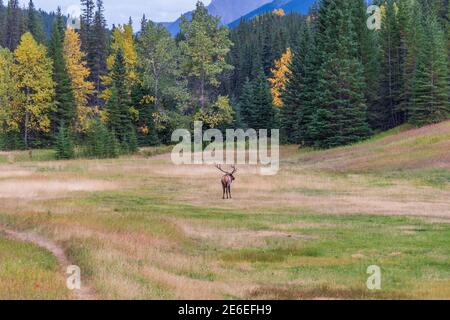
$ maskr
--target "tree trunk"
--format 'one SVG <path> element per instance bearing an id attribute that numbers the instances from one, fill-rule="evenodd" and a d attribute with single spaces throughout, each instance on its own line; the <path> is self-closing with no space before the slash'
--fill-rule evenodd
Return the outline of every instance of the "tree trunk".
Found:
<path id="1" fill-rule="evenodd" d="M 29 116 L 29 112 L 27 109 L 25 112 L 25 121 L 24 136 L 24 140 L 26 149 L 28 149 L 28 130 Z"/>
<path id="2" fill-rule="evenodd" d="M 29 148 L 28 143 L 28 132 L 29 116 L 29 112 L 28 108 L 29 102 L 29 88 L 26 88 L 27 105 L 25 109 L 25 121 L 24 136 L 24 140 L 26 149 L 28 149 Z"/>
<path id="3" fill-rule="evenodd" d="M 204 109 L 205 103 L 204 89 L 205 85 L 205 78 L 204 74 L 201 75 L 200 88 L 200 101 L 202 110 Z"/>

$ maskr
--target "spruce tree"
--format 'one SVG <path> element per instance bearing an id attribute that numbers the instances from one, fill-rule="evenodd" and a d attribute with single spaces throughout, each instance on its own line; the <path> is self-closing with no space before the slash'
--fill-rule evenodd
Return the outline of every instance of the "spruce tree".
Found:
<path id="1" fill-rule="evenodd" d="M 264 129 L 270 130 L 275 128 L 275 110 L 273 105 L 273 101 L 270 89 L 265 73 L 261 70 L 256 80 L 255 79 L 254 87 L 252 103 L 253 108 L 252 113 L 252 123 L 247 124 L 255 130 Z"/>
<path id="2" fill-rule="evenodd" d="M 36 41 L 40 43 L 44 43 L 46 39 L 45 40 L 45 35 L 43 29 L 43 23 L 40 16 L 36 10 L 34 4 L 32 0 L 29 1 L 28 9 L 27 30 L 32 34 Z"/>
<path id="3" fill-rule="evenodd" d="M 75 154 L 72 139 L 70 133 L 64 126 L 65 125 L 60 125 L 58 133 L 56 139 L 56 155 L 57 159 L 69 159 L 73 158 Z"/>
<path id="4" fill-rule="evenodd" d="M 6 9 L 4 5 L 3 0 L 0 0 L 0 46 L 3 46 L 4 44 L 5 31 L 6 21 Z"/>
<path id="5" fill-rule="evenodd" d="M 59 126 L 64 126 L 67 130 L 72 131 L 75 120 L 76 110 L 75 100 L 72 89 L 71 80 L 67 70 L 64 58 L 64 50 L 63 45 L 65 30 L 64 25 L 60 9 L 59 9 L 53 26 L 51 38 L 49 46 L 49 54 L 53 61 L 53 79 L 55 83 L 55 97 L 56 109 L 52 115 L 52 122 L 53 133 L 55 137 Z"/>
<path id="6" fill-rule="evenodd" d="M 160 144 L 155 124 L 153 118 L 153 113 L 155 112 L 155 108 L 152 99 L 149 99 L 151 93 L 146 91 L 139 81 L 133 86 L 131 94 L 132 105 L 135 106 L 138 111 L 138 122 L 137 120 L 138 134 L 137 136 L 138 140 L 138 144 L 141 146 L 154 146 Z"/>
<path id="7" fill-rule="evenodd" d="M 85 143 L 85 154 L 87 157 L 98 158 L 116 158 L 119 154 L 119 145 L 114 133 L 108 130 L 104 124 L 97 120 L 92 125 L 88 131 Z"/>
<path id="8" fill-rule="evenodd" d="M 409 113 L 412 107 L 413 87 L 414 73 L 416 73 L 418 49 L 419 42 L 417 37 L 418 30 L 417 17 L 421 10 L 418 1 L 415 0 L 411 1 L 400 1 L 398 4 L 398 9 L 397 14 L 400 33 L 400 44 L 399 51 L 401 77 L 401 81 L 403 82 L 402 89 L 399 96 L 399 101 L 398 108 L 404 115 L 404 120 L 408 121 Z"/>
<path id="9" fill-rule="evenodd" d="M 357 47 L 357 56 L 362 65 L 364 72 L 366 87 L 364 94 L 368 108 L 368 120 L 371 127 L 376 128 L 378 124 L 378 120 L 380 104 L 380 76 L 382 53 L 380 49 L 379 34 L 379 30 L 371 30 L 366 26 L 367 22 L 367 5 L 365 0 L 350 0 L 351 2 L 353 24 L 356 35 Z"/>
<path id="10" fill-rule="evenodd" d="M 107 64 L 106 62 L 108 54 L 108 39 L 106 21 L 104 15 L 103 0 L 97 0 L 97 9 L 94 15 L 92 30 L 93 33 L 90 38 L 91 43 L 89 44 L 88 59 L 88 66 L 91 71 L 90 81 L 94 83 L 95 91 L 92 103 L 96 106 L 102 106 L 105 102 L 99 97 L 104 89 L 104 85 L 102 83 L 102 78 L 107 72 Z"/>
<path id="11" fill-rule="evenodd" d="M 19 43 L 21 34 L 20 32 L 21 18 L 21 14 L 18 0 L 9 0 L 7 9 L 6 22 L 5 33 L 4 37 L 3 46 L 7 48 L 11 51 L 15 50 Z"/>
<path id="12" fill-rule="evenodd" d="M 450 115 L 448 67 L 449 61 L 446 45 L 445 33 L 440 24 L 437 17 L 434 12 L 430 11 L 422 15 L 418 34 L 419 49 L 417 59 L 417 69 L 414 77 L 413 100 L 413 104 L 410 118 L 410 122 L 419 126 L 442 121 L 448 119 Z"/>
<path id="13" fill-rule="evenodd" d="M 345 0 L 323 0 L 319 9 L 318 26 L 318 45 L 320 65 L 318 72 L 318 83 L 316 93 L 316 102 L 317 110 L 309 127 L 309 134 L 314 141 L 316 146 L 325 148 L 354 143 L 367 137 L 370 133 L 367 121 L 367 108 L 364 95 L 365 87 L 364 70 L 358 56 L 358 39 L 355 29 L 362 26 L 355 26 L 350 3 Z"/>
<path id="14" fill-rule="evenodd" d="M 111 97 L 108 102 L 108 128 L 113 132 L 114 132 L 117 139 L 121 145 L 122 150 L 126 152 L 134 152 L 137 148 L 137 143 L 135 129 L 132 123 L 132 120 L 130 112 L 131 102 L 131 97 L 126 88 L 125 79 L 126 74 L 125 61 L 122 49 L 119 49 L 116 55 L 111 74 L 112 82 L 111 93 Z"/>
<path id="15" fill-rule="evenodd" d="M 381 37 L 381 45 L 383 54 L 381 88 L 381 108 L 379 111 L 379 118 L 380 124 L 379 128 L 384 129 L 389 129 L 403 123 L 405 119 L 404 106 L 402 99 L 404 88 L 403 73 L 402 69 L 401 44 L 402 37 L 398 17 L 398 8 L 394 0 L 387 0 L 385 6 L 380 37 Z"/>
<path id="16" fill-rule="evenodd" d="M 314 38 L 310 23 L 305 22 L 301 31 L 299 43 L 295 50 L 286 87 L 283 93 L 282 98 L 284 105 L 281 109 L 281 131 L 284 142 L 305 145 L 311 145 L 312 143 L 308 133 L 308 128 L 311 122 L 315 107 L 315 88 L 317 76 L 316 73 L 316 54 Z"/>
<path id="17" fill-rule="evenodd" d="M 81 26 L 80 35 L 82 46 L 82 50 L 87 53 L 91 52 L 90 45 L 94 42 L 92 41 L 93 31 L 94 19 L 95 9 L 94 0 L 81 0 L 82 9 L 81 22 Z"/>
<path id="18" fill-rule="evenodd" d="M 240 108 L 242 121 L 245 125 L 248 128 L 252 128 L 255 122 L 254 117 L 254 110 L 253 101 L 254 87 L 252 83 L 247 78 L 246 82 L 244 84 L 240 100 Z"/>

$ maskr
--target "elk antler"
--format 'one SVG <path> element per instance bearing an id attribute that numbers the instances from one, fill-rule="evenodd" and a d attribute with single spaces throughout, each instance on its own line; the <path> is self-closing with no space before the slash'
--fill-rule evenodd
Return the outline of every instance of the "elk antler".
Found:
<path id="1" fill-rule="evenodd" d="M 232 176 L 236 171 L 237 173 L 237 167 L 236 169 L 235 165 L 232 165 L 231 167 L 233 170 L 231 173 Z"/>
<path id="2" fill-rule="evenodd" d="M 217 164 L 214 166 L 222 172 L 226 174 L 230 174 L 229 173 L 223 170 L 220 165 Z"/>

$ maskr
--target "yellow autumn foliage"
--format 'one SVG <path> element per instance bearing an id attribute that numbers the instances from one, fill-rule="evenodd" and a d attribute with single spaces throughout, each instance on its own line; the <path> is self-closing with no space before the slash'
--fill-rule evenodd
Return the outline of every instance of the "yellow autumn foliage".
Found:
<path id="1" fill-rule="evenodd" d="M 286 85 L 288 78 L 288 74 L 290 73 L 289 66 L 292 60 L 293 55 L 291 50 L 289 47 L 286 52 L 282 55 L 280 59 L 275 61 L 275 67 L 271 71 L 274 76 L 268 79 L 271 86 L 271 89 L 273 100 L 274 105 L 278 107 L 282 107 L 283 103 L 281 97 L 282 92 Z"/>
<path id="2" fill-rule="evenodd" d="M 84 60 L 85 56 L 85 53 L 81 51 L 81 43 L 79 34 L 70 28 L 66 29 L 64 43 L 64 57 L 68 73 L 70 77 L 77 109 L 76 130 L 79 132 L 85 132 L 89 127 L 90 120 L 95 113 L 95 109 L 88 106 L 88 96 L 94 92 L 94 84 L 87 80 L 91 73 Z"/>
<path id="3" fill-rule="evenodd" d="M 286 15 L 284 10 L 281 8 L 279 9 L 272 10 L 274 11 L 272 13 L 277 16 L 282 17 L 284 17 Z"/>
<path id="4" fill-rule="evenodd" d="M 112 54 L 108 57 L 107 62 L 108 70 L 111 71 L 114 64 L 116 55 L 120 48 L 122 50 L 124 55 L 126 74 L 125 83 L 128 89 L 131 89 L 132 84 L 137 80 L 138 76 L 137 77 L 136 66 L 138 57 L 134 41 L 133 29 L 131 25 L 128 24 L 123 26 L 120 25 L 112 31 L 112 41 L 111 46 Z M 103 82 L 107 87 L 111 85 L 112 79 L 110 74 L 102 77 Z M 102 98 L 108 100 L 111 96 L 111 90 L 107 89 L 103 93 Z"/>
<path id="5" fill-rule="evenodd" d="M 14 119 L 14 112 L 17 108 L 16 105 L 18 101 L 19 93 L 15 85 L 12 72 L 12 68 L 14 61 L 14 56 L 7 48 L 0 48 L 0 132 L 16 131 L 20 130 L 18 124 Z"/>
<path id="6" fill-rule="evenodd" d="M 54 89 L 55 85 L 52 76 L 52 63 L 51 59 L 47 57 L 47 51 L 45 47 L 35 41 L 32 35 L 28 32 L 23 35 L 20 43 L 14 53 L 15 62 L 12 67 L 12 71 L 17 89 L 20 93 L 19 98 L 19 103 L 15 104 L 15 122 L 25 128 L 25 141 L 27 145 L 28 131 L 35 131 L 48 132 L 50 128 L 50 121 L 49 114 L 53 105 L 52 100 L 55 93 Z"/>

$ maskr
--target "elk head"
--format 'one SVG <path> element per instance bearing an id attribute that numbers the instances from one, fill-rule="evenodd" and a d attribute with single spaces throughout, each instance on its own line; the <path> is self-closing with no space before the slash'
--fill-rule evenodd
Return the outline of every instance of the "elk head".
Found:
<path id="1" fill-rule="evenodd" d="M 232 181 L 234 181 L 235 180 L 234 173 L 238 172 L 237 171 L 236 167 L 233 165 L 230 167 L 234 170 L 232 172 L 228 172 L 222 169 L 221 167 L 222 166 L 217 164 L 215 165 L 217 169 L 218 169 L 226 175 L 224 176 L 228 176 L 231 177 Z"/>

